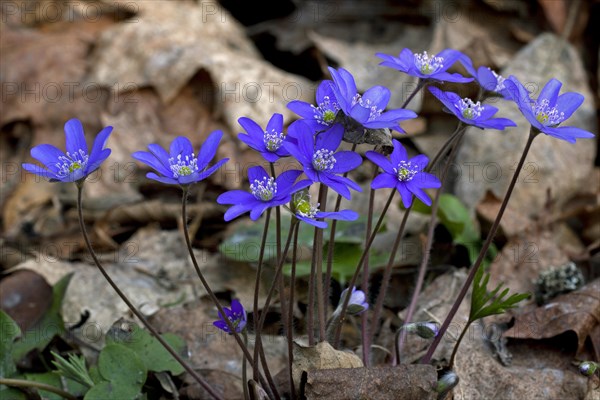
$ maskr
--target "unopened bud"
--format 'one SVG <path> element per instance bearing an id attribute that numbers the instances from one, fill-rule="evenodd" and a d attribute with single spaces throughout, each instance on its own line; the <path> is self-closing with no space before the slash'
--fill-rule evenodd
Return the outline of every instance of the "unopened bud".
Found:
<path id="1" fill-rule="evenodd" d="M 403 329 L 411 333 L 417 334 L 420 338 L 428 339 L 436 337 L 439 331 L 438 323 L 433 322 L 417 322 L 403 325 Z"/>
<path id="2" fill-rule="evenodd" d="M 437 382 L 435 390 L 438 394 L 438 399 L 442 398 L 452 389 L 458 384 L 459 380 L 458 376 L 453 371 L 449 371 L 442 376 Z"/>
<path id="3" fill-rule="evenodd" d="M 582 375 L 590 377 L 595 373 L 599 365 L 595 363 L 590 361 L 583 361 L 579 366 L 579 371 Z"/>

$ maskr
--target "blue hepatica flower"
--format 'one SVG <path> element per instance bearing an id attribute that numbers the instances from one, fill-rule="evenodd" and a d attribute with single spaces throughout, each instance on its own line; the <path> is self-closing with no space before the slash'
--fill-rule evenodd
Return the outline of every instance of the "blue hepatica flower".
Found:
<path id="1" fill-rule="evenodd" d="M 315 137 L 311 128 L 300 120 L 289 128 L 290 134 L 297 139 L 297 144 L 289 142 L 283 144 L 293 157 L 302 164 L 306 176 L 313 182 L 321 182 L 346 198 L 352 198 L 348 187 L 358 191 L 362 191 L 359 185 L 349 179 L 339 175 L 354 169 L 362 163 L 362 157 L 357 153 L 350 151 L 342 151 L 336 152 L 343 138 L 344 128 L 338 123 L 328 130 L 319 134 Z"/>
<path id="2" fill-rule="evenodd" d="M 456 61 L 465 56 L 461 52 L 451 49 L 446 49 L 431 57 L 426 51 L 414 54 L 409 48 L 404 48 L 397 57 L 382 53 L 375 54 L 383 60 L 379 65 L 389 67 L 421 79 L 461 83 L 471 82 L 474 78 L 468 78 L 456 73 L 448 73 L 447 71 Z"/>
<path id="3" fill-rule="evenodd" d="M 422 171 L 429 162 L 428 158 L 424 155 L 417 155 L 409 160 L 405 149 L 400 142 L 394 139 L 393 142 L 393 149 L 389 160 L 381 154 L 374 151 L 368 151 L 365 156 L 384 171 L 373 179 L 371 186 L 373 189 L 388 188 L 395 188 L 400 194 L 405 208 L 409 208 L 412 205 L 413 195 L 420 199 L 426 205 L 431 205 L 431 200 L 423 189 L 441 187 L 441 183 L 436 176 Z"/>
<path id="4" fill-rule="evenodd" d="M 25 163 L 21 166 L 28 171 L 46 178 L 53 182 L 78 182 L 83 180 L 90 174 L 100 167 L 101 163 L 110 155 L 111 150 L 104 148 L 113 128 L 109 126 L 102 129 L 95 138 L 91 151 L 89 152 L 81 122 L 75 118 L 67 121 L 64 127 L 66 142 L 66 154 L 55 146 L 48 144 L 37 145 L 31 149 L 31 156 L 43 164 L 46 168 L 33 164 Z"/>
<path id="5" fill-rule="evenodd" d="M 294 112 L 303 118 L 303 121 L 315 132 L 323 131 L 332 126 L 340 108 L 332 88 L 333 84 L 332 80 L 323 80 L 317 88 L 316 93 L 316 100 L 317 106 L 299 100 L 295 100 L 288 103 L 287 107 Z"/>
<path id="6" fill-rule="evenodd" d="M 485 66 L 480 66 L 476 71 L 470 58 L 465 55 L 459 60 L 471 76 L 473 76 L 480 86 L 488 92 L 493 93 L 497 93 L 509 101 L 511 98 L 504 84 L 505 78 L 498 74 L 490 68 Z"/>
<path id="7" fill-rule="evenodd" d="M 282 205 L 291 201 L 291 194 L 308 186 L 312 183 L 308 179 L 295 183 L 296 179 L 302 174 L 302 171 L 296 170 L 285 171 L 276 178 L 270 177 L 262 166 L 255 166 L 248 169 L 248 176 L 250 184 L 250 192 L 239 190 L 234 190 L 223 193 L 217 199 L 217 203 L 222 204 L 231 204 L 232 206 L 227 211 L 224 216 L 225 221 L 229 221 L 246 212 L 250 211 L 250 219 L 257 220 L 266 209 Z"/>
<path id="8" fill-rule="evenodd" d="M 307 190 L 303 190 L 293 194 L 290 204 L 290 208 L 296 218 L 304 222 L 322 229 L 327 228 L 328 224 L 326 222 L 318 220 L 326 218 L 336 220 L 354 221 L 359 217 L 358 213 L 351 210 L 343 210 L 336 212 L 323 212 L 318 209 L 319 204 L 314 205 L 310 203 L 310 196 Z"/>
<path id="9" fill-rule="evenodd" d="M 215 156 L 220 141 L 223 135 L 222 131 L 215 131 L 209 135 L 204 143 L 197 158 L 195 155 L 193 147 L 189 139 L 185 137 L 178 137 L 172 141 L 169 153 L 158 144 L 151 144 L 148 146 L 149 152 L 139 151 L 132 154 L 133 158 L 148 165 L 157 171 L 160 175 L 153 172 L 147 173 L 146 177 L 166 184 L 173 184 L 186 185 L 201 181 L 210 176 L 228 160 L 227 158 L 219 161 L 209 169 L 208 165 Z"/>
<path id="10" fill-rule="evenodd" d="M 584 96 L 578 93 L 570 92 L 559 94 L 562 83 L 556 79 L 551 79 L 543 88 L 539 96 L 535 101 L 530 98 L 529 93 L 519 81 L 517 78 L 511 75 L 505 82 L 505 86 L 522 113 L 534 129 L 545 134 L 573 143 L 579 138 L 592 138 L 595 134 L 576 127 L 567 126 L 559 127 L 558 125 L 567 120 L 584 101 Z"/>
<path id="11" fill-rule="evenodd" d="M 444 104 L 446 108 L 464 123 L 470 125 L 483 129 L 493 129 L 502 130 L 508 127 L 517 125 L 511 120 L 504 118 L 491 118 L 497 113 L 498 108 L 492 106 L 487 104 L 481 104 L 479 101 L 475 103 L 470 98 L 461 98 L 458 94 L 451 92 L 445 92 L 436 87 L 428 87 L 429 91 Z"/>
<path id="12" fill-rule="evenodd" d="M 219 329 L 227 333 L 232 334 L 226 322 L 226 317 L 230 321 L 234 328 L 236 333 L 241 333 L 244 329 L 247 323 L 247 315 L 246 311 L 241 303 L 237 299 L 233 299 L 231 303 L 231 308 L 223 307 L 223 311 L 227 314 L 224 317 L 219 311 L 219 320 L 213 322 L 213 325 Z"/>
<path id="13" fill-rule="evenodd" d="M 405 109 L 395 109 L 384 112 L 391 95 L 390 90 L 382 86 L 375 86 L 369 89 L 362 95 L 358 93 L 354 78 L 347 70 L 340 68 L 337 70 L 329 68 L 331 74 L 334 82 L 332 89 L 339 106 L 345 115 L 353 119 L 366 128 L 373 129 L 389 128 L 404 132 L 399 125 L 400 121 L 408 119 L 416 118 L 417 115 L 413 111 Z"/>
<path id="14" fill-rule="evenodd" d="M 255 122 L 249 118 L 243 117 L 238 120 L 241 126 L 246 130 L 247 134 L 239 133 L 238 138 L 245 143 L 253 149 L 257 151 L 269 162 L 275 162 L 281 157 L 285 157 L 290 155 L 288 151 L 282 146 L 286 136 L 283 132 L 283 115 L 275 113 L 270 119 L 265 130 L 264 130 Z"/>

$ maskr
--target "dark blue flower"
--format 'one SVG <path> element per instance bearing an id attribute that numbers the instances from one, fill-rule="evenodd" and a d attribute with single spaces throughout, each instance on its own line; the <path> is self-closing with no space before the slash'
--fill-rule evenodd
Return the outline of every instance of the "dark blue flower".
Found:
<path id="1" fill-rule="evenodd" d="M 460 61 L 470 75 L 473 76 L 478 83 L 485 91 L 499 94 L 509 101 L 511 98 L 504 84 L 505 78 L 498 74 L 490 68 L 485 66 L 480 66 L 476 71 L 470 58 L 466 56 L 461 57 Z"/>
<path id="2" fill-rule="evenodd" d="M 367 301 L 365 293 L 361 290 L 356 289 L 353 285 L 348 304 L 347 311 L 348 315 L 357 315 L 369 309 L 369 305 Z M 340 297 L 340 301 L 338 307 L 342 306 L 348 293 L 348 287 L 342 291 Z"/>
<path id="3" fill-rule="evenodd" d="M 362 163 L 362 157 L 357 153 L 350 151 L 336 151 L 342 141 L 344 130 L 340 124 L 336 124 L 330 129 L 315 136 L 309 126 L 299 120 L 289 128 L 290 134 L 297 139 L 297 143 L 286 142 L 284 145 L 294 158 L 302 164 L 306 176 L 313 182 L 321 182 L 346 198 L 352 198 L 348 187 L 358 191 L 362 191 L 359 185 L 349 179 L 339 175 L 354 169 Z"/>
<path id="4" fill-rule="evenodd" d="M 534 129 L 545 134 L 573 143 L 579 138 L 592 138 L 595 134 L 576 127 L 567 126 L 559 127 L 558 125 L 567 120 L 584 101 L 584 96 L 578 93 L 570 92 L 559 94 L 562 83 L 556 79 L 551 79 L 544 87 L 535 101 L 531 99 L 529 93 L 519 81 L 517 78 L 511 75 L 504 83 L 510 94 L 511 98 L 517 105 L 522 113 Z"/>
<path id="5" fill-rule="evenodd" d="M 214 131 L 208 137 L 200 150 L 198 157 L 195 156 L 193 147 L 189 139 L 181 136 L 174 139 L 170 146 L 169 153 L 158 144 L 151 144 L 148 146 L 149 152 L 139 151 L 132 154 L 132 157 L 148 165 L 157 171 L 160 176 L 153 172 L 149 172 L 145 177 L 167 184 L 173 184 L 186 185 L 203 180 L 211 175 L 227 161 L 227 158 L 219 161 L 211 167 L 207 167 L 215 155 L 220 141 L 223 135 L 222 131 Z"/>
<path id="6" fill-rule="evenodd" d="M 219 320 L 213 322 L 214 326 L 223 331 L 230 334 L 232 333 L 228 326 L 225 318 L 229 319 L 235 330 L 235 332 L 240 333 L 243 331 L 247 323 L 247 315 L 246 311 L 240 302 L 235 298 L 231 303 L 231 308 L 223 307 L 223 311 L 227 314 L 224 317 L 219 311 Z"/>
<path id="7" fill-rule="evenodd" d="M 431 80 L 462 83 L 472 82 L 473 78 L 468 78 L 456 73 L 450 73 L 446 72 L 454 63 L 464 56 L 461 52 L 451 49 L 446 49 L 440 52 L 436 56 L 431 56 L 426 52 L 414 54 L 409 48 L 404 48 L 397 57 L 382 53 L 375 54 L 383 60 L 379 65 L 389 67 L 424 80 Z"/>
<path id="8" fill-rule="evenodd" d="M 332 89 L 339 107 L 345 115 L 351 118 L 366 128 L 373 129 L 389 128 L 404 132 L 399 125 L 400 121 L 408 119 L 416 118 L 417 115 L 413 111 L 405 109 L 396 109 L 384 112 L 391 95 L 390 90 L 382 86 L 375 86 L 369 89 L 362 95 L 358 93 L 354 78 L 347 70 L 340 68 L 337 70 L 329 68 L 331 74 L 334 82 Z"/>
<path id="9" fill-rule="evenodd" d="M 332 126 L 340 108 L 332 88 L 333 84 L 332 80 L 323 80 L 317 88 L 316 93 L 316 99 L 317 107 L 311 104 L 300 100 L 295 100 L 288 103 L 287 107 L 294 112 L 303 118 L 303 121 L 316 133 L 327 129 Z"/>
<path id="10" fill-rule="evenodd" d="M 513 121 L 505 118 L 491 118 L 497 113 L 498 108 L 492 106 L 487 104 L 475 103 L 469 98 L 462 98 L 457 94 L 453 92 L 445 92 L 436 87 L 428 87 L 429 91 L 444 104 L 445 107 L 465 124 L 472 125 L 482 129 L 493 129 L 502 130 L 509 126 L 517 126 Z"/>
<path id="11" fill-rule="evenodd" d="M 76 182 L 81 181 L 101 166 L 100 165 L 110 154 L 112 150 L 104 148 L 113 128 L 109 126 L 102 129 L 95 138 L 91 151 L 89 152 L 81 122 L 76 119 L 70 119 L 64 126 L 66 142 L 66 153 L 51 144 L 42 144 L 31 148 L 31 156 L 43 164 L 46 169 L 34 164 L 26 163 L 22 165 L 24 169 L 30 172 L 47 178 L 52 182 Z"/>
<path id="12" fill-rule="evenodd" d="M 410 208 L 414 195 L 427 205 L 431 205 L 431 200 L 423 189 L 441 187 L 441 183 L 436 176 L 422 171 L 429 162 L 428 158 L 424 155 L 417 155 L 409 160 L 405 149 L 400 142 L 394 139 L 393 142 L 393 149 L 389 160 L 381 154 L 374 151 L 368 151 L 365 156 L 384 171 L 373 179 L 371 186 L 373 189 L 388 188 L 396 188 L 400 194 L 405 208 Z"/>
<path id="13" fill-rule="evenodd" d="M 293 194 L 290 204 L 290 208 L 296 218 L 311 225 L 324 229 L 327 228 L 328 224 L 321 220 L 326 218 L 336 220 L 353 221 L 359 218 L 359 214 L 351 210 L 343 210 L 336 212 L 323 212 L 318 209 L 319 204 L 314 205 L 310 203 L 310 196 L 307 190 L 302 190 Z"/>
<path id="14" fill-rule="evenodd" d="M 246 212 L 250 211 L 250 219 L 257 220 L 266 209 L 282 205 L 291 201 L 291 194 L 308 186 L 312 183 L 308 179 L 295 183 L 296 179 L 302 174 L 302 171 L 296 170 L 285 171 L 276 178 L 270 177 L 262 166 L 255 166 L 248 169 L 248 176 L 250 184 L 250 192 L 239 190 L 234 190 L 223 193 L 217 199 L 217 203 L 222 204 L 231 204 L 232 206 L 227 211 L 224 216 L 225 221 L 229 221 Z"/>
<path id="15" fill-rule="evenodd" d="M 247 134 L 239 133 L 238 138 L 245 143 L 253 149 L 261 153 L 264 159 L 271 163 L 275 162 L 281 157 L 285 157 L 291 155 L 282 145 L 287 136 L 283 132 L 283 116 L 277 113 L 272 116 L 267 125 L 266 130 L 264 130 L 255 122 L 249 118 L 243 117 L 238 120 L 241 126 L 246 130 Z"/>

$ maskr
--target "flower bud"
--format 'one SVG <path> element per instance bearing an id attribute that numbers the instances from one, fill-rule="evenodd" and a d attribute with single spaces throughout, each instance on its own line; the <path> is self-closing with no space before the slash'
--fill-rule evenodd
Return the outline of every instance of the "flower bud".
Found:
<path id="1" fill-rule="evenodd" d="M 439 328 L 437 323 L 431 321 L 427 322 L 417 322 L 404 325 L 403 328 L 408 332 L 416 334 L 421 338 L 428 339 L 436 337 L 439 331 Z"/>
<path id="2" fill-rule="evenodd" d="M 353 287 L 352 288 L 352 293 L 351 293 L 348 305 L 347 312 L 350 315 L 357 315 L 365 311 L 369 308 L 369 304 L 366 301 L 366 296 L 364 292 Z M 342 291 L 340 298 L 340 307 L 344 302 L 346 296 L 348 292 L 348 288 Z"/>
<path id="3" fill-rule="evenodd" d="M 452 389 L 458 384 L 459 380 L 458 376 L 452 371 L 448 371 L 438 380 L 436 385 L 435 390 L 438 394 L 438 399 L 443 397 Z"/>
<path id="4" fill-rule="evenodd" d="M 589 377 L 591 377 L 596 371 L 599 365 L 595 363 L 590 361 L 583 361 L 579 366 L 579 372 L 583 375 Z"/>

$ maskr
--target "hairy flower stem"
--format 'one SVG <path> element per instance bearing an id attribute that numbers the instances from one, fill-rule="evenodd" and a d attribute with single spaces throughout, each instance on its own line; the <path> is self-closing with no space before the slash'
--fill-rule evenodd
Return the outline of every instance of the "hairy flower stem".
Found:
<path id="1" fill-rule="evenodd" d="M 348 287 L 351 288 L 355 286 L 362 268 L 363 263 L 368 256 L 370 248 L 374 240 L 377 233 L 380 229 L 385 215 L 391 203 L 396 191 L 392 190 L 379 218 L 367 242 L 355 269 L 353 276 L 349 282 Z M 332 344 L 334 348 L 337 348 L 339 344 L 341 333 L 341 328 L 344 321 L 346 313 L 351 296 L 345 296 L 340 313 L 339 322 L 336 327 L 335 330 L 334 340 Z"/>
<path id="2" fill-rule="evenodd" d="M 314 227 L 313 250 L 309 283 L 307 325 L 309 344 L 311 346 L 315 344 L 315 308 L 318 320 L 319 332 L 318 341 L 324 340 L 325 336 L 325 313 L 323 283 L 323 271 L 322 267 L 323 261 L 323 230 L 320 228 Z M 321 211 L 326 211 L 327 195 L 327 186 L 321 183 L 319 187 L 319 207 Z"/>
<path id="3" fill-rule="evenodd" d="M 436 224 L 438 206 L 443 187 L 437 190 L 431 209 L 431 215 L 428 228 L 427 236 L 423 253 L 423 257 L 421 261 L 415 286 L 403 324 L 409 324 L 412 320 L 416 307 L 417 302 L 422 288 L 429 261 L 430 253 L 433 242 L 434 229 Z M 440 179 L 443 185 L 446 181 L 450 166 L 453 162 L 459 148 L 461 142 L 464 135 L 465 129 L 458 129 L 459 134 L 456 140 L 452 140 L 452 149 L 445 163 Z M 406 338 L 407 334 L 406 330 L 402 330 L 396 342 L 396 355 L 401 354 Z M 400 359 L 397 357 L 395 362 L 400 363 Z"/>
<path id="4" fill-rule="evenodd" d="M 271 208 L 267 210 L 259 254 L 255 283 L 253 303 L 253 315 L 255 338 L 254 352 L 253 357 L 248 357 L 248 361 L 252 364 L 253 370 L 253 377 L 254 381 L 260 381 L 263 385 L 264 389 L 273 391 L 273 394 L 277 393 L 276 388 L 269 370 L 266 361 L 262 347 L 261 336 L 261 331 L 258 326 L 259 315 L 258 310 L 258 298 L 260 287 L 260 281 L 262 274 L 262 267 L 270 219 Z M 259 363 L 262 363 L 264 372 L 268 384 L 267 385 L 260 374 Z M 223 312 L 221 315 L 225 315 Z"/>
<path id="5" fill-rule="evenodd" d="M 500 221 L 503 215 L 518 178 L 519 174 L 522 169 L 525 160 L 533 141 L 539 132 L 535 131 L 532 127 L 527 142 L 512 179 L 506 193 L 497 216 L 484 243 L 476 261 L 475 261 L 459 294 L 442 325 L 436 337 L 429 348 L 428 351 L 421 361 L 421 363 L 429 363 L 435 351 L 468 291 L 477 272 L 492 242 L 499 227 Z"/>
<path id="6" fill-rule="evenodd" d="M 369 324 L 368 313 L 365 312 L 361 314 L 361 331 L 362 347 L 363 363 L 367 368 L 370 364 L 370 345 Z M 375 194 L 375 189 L 370 189 L 369 203 L 365 233 L 365 242 L 370 238 L 372 228 Z M 369 258 L 367 257 L 364 262 L 362 276 L 362 285 L 361 283 L 362 290 L 365 294 L 365 298 L 368 299 L 369 291 L 368 293 L 369 285 Z M 372 181 L 376 175 L 378 169 L 376 165 L 374 165 L 373 176 Z"/>
<path id="7" fill-rule="evenodd" d="M 298 236 L 299 224 L 295 224 L 293 234 L 291 267 L 290 280 L 290 288 L 288 308 L 288 314 L 287 318 L 289 326 L 287 345 L 288 347 L 288 373 L 289 377 L 291 400 L 296 400 L 297 396 L 295 389 L 292 371 L 293 357 L 293 327 L 294 303 L 294 296 L 296 277 L 296 264 L 298 240 Z"/>
<path id="8" fill-rule="evenodd" d="M 245 355 L 243 356 L 242 365 L 242 380 L 243 386 L 244 400 L 250 400 L 249 392 L 248 388 L 247 369 L 247 359 Z M 248 346 L 248 342 L 247 331 L 245 327 L 242 332 L 242 333 L 246 347 Z"/>
<path id="9" fill-rule="evenodd" d="M 448 370 L 452 370 L 454 366 L 456 354 L 461 342 L 473 321 L 469 320 L 465 325 L 463 329 L 454 346 L 449 363 Z"/>
<path id="10" fill-rule="evenodd" d="M 12 387 L 29 388 L 34 388 L 40 390 L 47 391 L 58 395 L 65 399 L 70 400 L 77 400 L 78 398 L 67 392 L 61 389 L 54 386 L 38 382 L 20 379 L 12 379 L 4 378 L 0 377 L 0 385 L 4 385 Z"/>
<path id="11" fill-rule="evenodd" d="M 324 286 L 325 290 L 327 294 L 326 300 L 329 301 L 329 293 L 331 285 L 331 278 L 332 276 L 333 264 L 334 246 L 332 245 L 335 241 L 335 236 L 337 225 L 337 220 L 333 219 L 330 223 L 330 232 L 329 243 L 327 251 L 327 257 L 326 272 Z M 341 206 L 342 196 L 338 193 L 336 200 L 333 212 L 338 212 Z M 355 152 L 357 145 L 355 142 L 352 146 L 351 151 Z M 346 178 L 350 171 L 343 173 L 343 177 Z M 327 321 L 327 307 L 325 310 L 325 318 Z"/>
<path id="12" fill-rule="evenodd" d="M 294 218 L 292 218 L 287 240 L 280 260 L 277 266 L 272 285 L 271 285 L 263 306 L 263 309 L 259 317 L 257 314 L 258 322 L 257 328 L 259 333 L 262 329 L 271 303 L 276 284 L 282 273 L 283 266 L 285 262 L 293 236 L 293 232 L 295 225 L 299 222 Z M 281 398 L 278 393 L 267 367 L 264 352 L 262 348 L 262 344 L 259 340 L 256 334 L 257 339 L 255 346 L 260 346 L 260 357 L 261 357 L 267 378 L 277 398 Z M 288 363 L 288 368 L 291 368 L 291 363 Z M 284 313 L 283 308 L 281 313 Z M 291 373 L 289 375 L 291 379 Z"/>
<path id="13" fill-rule="evenodd" d="M 83 190 L 83 182 L 77 182 L 78 193 L 77 202 L 79 222 L 81 231 L 88 250 L 96 266 L 109 284 L 117 294 L 126 304 L 132 312 L 142 323 L 145 327 L 192 377 L 203 388 L 215 399 L 222 399 L 222 396 L 211 387 L 206 380 L 195 371 L 159 334 L 157 330 L 152 326 L 144 316 L 133 304 L 126 295 L 125 295 L 108 274 L 100 262 L 92 246 L 83 218 L 82 198 Z"/>

